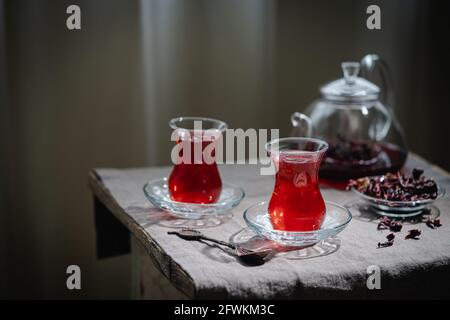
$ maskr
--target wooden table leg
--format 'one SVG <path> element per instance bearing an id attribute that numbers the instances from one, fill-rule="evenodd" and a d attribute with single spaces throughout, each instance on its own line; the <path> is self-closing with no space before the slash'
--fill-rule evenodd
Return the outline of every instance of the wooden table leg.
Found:
<path id="1" fill-rule="evenodd" d="M 128 254 L 130 253 L 130 232 L 110 211 L 97 197 L 94 197 L 95 217 L 96 239 L 97 258 L 106 258 L 119 255 Z"/>
<path id="2" fill-rule="evenodd" d="M 98 258 L 104 258 L 131 253 L 131 259 L 132 263 L 131 268 L 131 295 L 132 299 L 186 299 L 187 297 L 180 291 L 174 287 L 155 265 L 152 261 L 149 255 L 136 237 L 131 235 L 129 231 L 110 211 L 98 198 L 94 196 L 97 255 Z"/>
<path id="3" fill-rule="evenodd" d="M 132 236 L 131 241 L 132 263 L 132 286 L 131 284 L 132 291 L 131 295 L 133 299 L 188 299 L 185 295 L 171 284 L 169 280 L 164 276 L 156 266 L 137 238 Z"/>

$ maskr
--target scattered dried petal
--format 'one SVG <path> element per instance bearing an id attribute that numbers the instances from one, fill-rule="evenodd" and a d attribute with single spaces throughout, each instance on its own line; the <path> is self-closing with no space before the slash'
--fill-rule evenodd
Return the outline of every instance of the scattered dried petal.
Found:
<path id="1" fill-rule="evenodd" d="M 426 223 L 427 226 L 433 229 L 434 229 L 443 225 L 441 223 L 440 221 L 441 220 L 437 218 L 433 219 L 432 219 L 428 217 L 425 223 Z"/>
<path id="2" fill-rule="evenodd" d="M 440 221 L 440 219 L 437 219 L 437 218 L 433 220 L 433 223 L 435 227 L 441 227 L 442 225 Z"/>
<path id="3" fill-rule="evenodd" d="M 386 236 L 387 241 L 383 242 L 384 243 L 379 242 L 377 245 L 377 248 L 383 248 L 388 247 L 393 245 L 395 236 L 393 233 L 391 233 Z"/>
<path id="4" fill-rule="evenodd" d="M 386 237 L 389 242 L 393 242 L 393 241 L 395 237 L 396 236 L 392 233 L 391 233 L 386 236 Z"/>
<path id="5" fill-rule="evenodd" d="M 412 229 L 407 232 L 409 232 L 405 237 L 405 239 L 413 239 L 418 240 L 420 235 L 421 235 L 421 231 L 417 229 Z"/>
<path id="6" fill-rule="evenodd" d="M 393 221 L 390 226 L 390 230 L 396 232 L 397 232 L 401 231 L 402 227 L 403 227 L 401 223 L 396 221 Z"/>
<path id="7" fill-rule="evenodd" d="M 391 242 L 387 241 L 387 242 L 380 243 L 380 242 L 378 243 L 377 248 L 381 248 L 388 247 L 393 245 L 393 242 Z"/>
<path id="8" fill-rule="evenodd" d="M 390 229 L 390 231 L 397 232 L 401 231 L 402 227 L 402 223 L 397 221 L 392 220 L 387 217 L 383 217 L 379 222 L 377 226 L 378 231 L 379 230 Z"/>

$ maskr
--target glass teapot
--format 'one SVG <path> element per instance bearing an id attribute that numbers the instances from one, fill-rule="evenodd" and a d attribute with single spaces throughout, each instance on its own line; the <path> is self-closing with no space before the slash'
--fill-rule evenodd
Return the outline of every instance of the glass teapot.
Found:
<path id="1" fill-rule="evenodd" d="M 293 127 L 292 136 L 306 136 L 319 138 L 328 142 L 329 148 L 325 156 L 320 169 L 320 177 L 330 180 L 341 181 L 367 176 L 378 175 L 399 170 L 405 164 L 407 152 L 403 131 L 395 117 L 391 108 L 387 103 L 388 97 L 392 99 L 391 94 L 390 76 L 387 64 L 377 55 L 371 54 L 365 56 L 360 63 L 356 62 L 342 62 L 342 68 L 344 77 L 320 87 L 321 97 L 315 101 L 306 109 L 305 114 L 295 112 L 291 118 Z M 376 70 L 380 72 L 382 83 L 382 89 L 358 75 L 360 68 L 362 73 L 368 75 Z"/>

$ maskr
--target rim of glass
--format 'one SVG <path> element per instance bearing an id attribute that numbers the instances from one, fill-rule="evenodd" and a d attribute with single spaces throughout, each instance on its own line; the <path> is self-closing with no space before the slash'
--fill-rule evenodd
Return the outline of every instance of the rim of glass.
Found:
<path id="1" fill-rule="evenodd" d="M 333 230 L 337 230 L 347 225 L 352 219 L 352 215 L 349 209 L 344 206 L 338 204 L 334 202 L 326 201 L 324 203 L 336 207 L 344 211 L 347 215 L 345 221 L 331 228 L 323 229 L 321 228 L 317 230 L 305 231 L 291 231 L 277 230 L 272 228 L 271 232 L 284 234 L 287 233 L 295 235 L 305 235 L 313 233 L 320 233 L 329 231 Z M 258 226 L 256 227 L 265 228 L 260 224 L 250 220 L 247 215 L 250 210 L 258 206 L 263 206 L 268 205 L 268 201 L 262 201 L 251 206 L 244 210 L 243 217 L 246 223 L 249 225 Z M 265 214 L 269 215 L 269 212 L 265 212 Z"/>
<path id="2" fill-rule="evenodd" d="M 189 116 L 187 117 L 179 117 L 173 118 L 169 121 L 169 125 L 173 130 L 179 129 L 191 131 L 195 129 L 190 129 L 182 127 L 183 126 L 178 126 L 177 123 L 180 123 L 184 121 L 201 121 L 202 123 L 202 130 L 214 130 L 214 129 L 218 130 L 222 132 L 228 128 L 227 124 L 223 121 L 217 119 L 205 117 L 201 117 Z M 217 128 L 210 127 L 206 128 L 203 128 L 203 123 L 205 122 L 209 122 L 218 124 Z"/>
<path id="3" fill-rule="evenodd" d="M 442 198 L 446 193 L 446 189 L 437 184 L 438 191 L 437 192 L 437 197 L 434 199 L 423 199 L 412 201 L 410 201 L 388 200 L 367 195 L 353 187 L 351 190 L 363 198 L 370 201 L 378 204 L 385 205 L 391 207 L 412 206 L 416 206 L 431 203 Z"/>
<path id="4" fill-rule="evenodd" d="M 271 153 L 273 152 L 287 154 L 313 154 L 325 152 L 329 146 L 327 142 L 319 139 L 306 137 L 287 137 L 285 138 L 281 138 L 272 140 L 266 143 L 265 146 L 266 151 Z M 321 145 L 319 149 L 315 151 L 303 150 L 280 150 L 280 144 L 287 142 L 310 142 L 315 143 Z M 278 148 L 273 150 L 273 145 L 275 145 L 278 144 Z"/>

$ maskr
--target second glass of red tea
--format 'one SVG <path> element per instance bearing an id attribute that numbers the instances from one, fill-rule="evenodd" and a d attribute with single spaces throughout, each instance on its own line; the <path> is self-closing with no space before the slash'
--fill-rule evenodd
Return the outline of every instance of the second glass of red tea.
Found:
<path id="1" fill-rule="evenodd" d="M 215 119 L 195 117 L 181 117 L 170 120 L 169 125 L 174 131 L 172 134 L 172 140 L 176 140 L 177 147 L 172 154 L 172 160 L 176 161 L 169 179 L 169 190 L 172 201 L 191 203 L 206 204 L 217 202 L 220 196 L 222 188 L 222 183 L 215 157 L 216 155 L 215 149 L 217 142 L 221 137 L 223 132 L 227 127 L 226 123 Z"/>
<path id="2" fill-rule="evenodd" d="M 318 177 L 319 168 L 323 157 L 328 147 L 327 143 L 318 139 L 306 138 L 284 138 L 267 142 L 266 149 L 275 165 L 276 171 L 275 186 L 269 204 L 268 208 L 272 225 L 275 230 L 292 231 L 309 231 L 321 229 L 320 228 L 325 216 L 325 203 L 319 188 Z"/>

